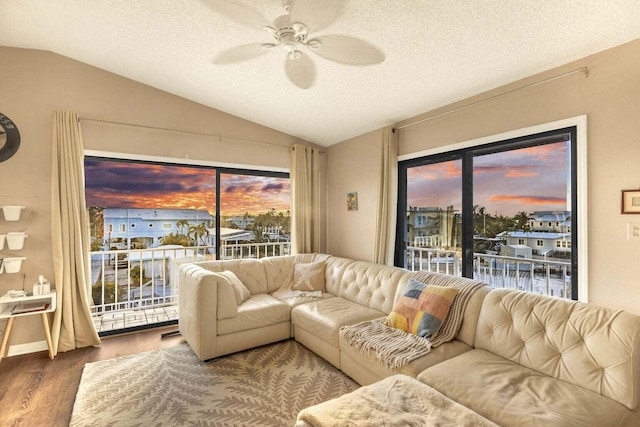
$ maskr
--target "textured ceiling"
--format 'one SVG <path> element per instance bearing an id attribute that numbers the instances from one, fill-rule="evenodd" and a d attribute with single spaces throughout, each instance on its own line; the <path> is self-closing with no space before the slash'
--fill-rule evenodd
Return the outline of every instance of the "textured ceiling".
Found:
<path id="1" fill-rule="evenodd" d="M 280 50 L 240 64 L 220 66 L 210 63 L 215 55 L 236 45 L 272 41 L 267 32 L 242 26 L 222 17 L 197 0 L 0 0 L 0 45 L 48 50 L 321 145 L 327 146 L 401 120 L 632 40 L 640 38 L 640 0 L 349 0 L 342 16 L 318 34 L 345 34 L 368 40 L 386 53 L 386 60 L 380 65 L 360 67 L 337 64 L 312 54 L 318 75 L 311 89 L 301 90 L 286 79 L 284 70 L 285 54 Z M 258 10 L 270 20 L 284 13 L 280 0 L 237 0 Z"/>

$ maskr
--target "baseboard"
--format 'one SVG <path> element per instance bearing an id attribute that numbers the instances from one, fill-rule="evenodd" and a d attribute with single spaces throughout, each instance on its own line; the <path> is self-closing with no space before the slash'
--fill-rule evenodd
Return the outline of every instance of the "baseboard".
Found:
<path id="1" fill-rule="evenodd" d="M 42 351 L 48 351 L 47 341 L 43 340 L 44 341 L 40 341 L 22 344 L 12 345 L 9 348 L 7 357 L 14 356 L 32 353 Z"/>

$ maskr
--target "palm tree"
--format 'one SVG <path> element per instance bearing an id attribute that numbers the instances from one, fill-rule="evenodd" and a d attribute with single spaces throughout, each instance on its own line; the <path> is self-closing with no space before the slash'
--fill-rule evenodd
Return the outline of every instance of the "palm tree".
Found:
<path id="1" fill-rule="evenodd" d="M 515 222 L 515 229 L 518 230 L 529 231 L 530 227 L 528 221 L 530 217 L 528 213 L 524 211 L 519 211 L 513 218 Z"/>
<path id="2" fill-rule="evenodd" d="M 179 228 L 180 232 L 181 235 L 185 235 L 184 230 L 185 228 L 189 229 L 190 227 L 188 220 L 184 219 L 180 219 L 182 220 L 177 221 L 176 226 Z"/>
<path id="3" fill-rule="evenodd" d="M 206 243 L 203 238 L 210 234 L 206 224 L 203 222 L 193 226 L 189 227 L 188 235 L 193 239 L 195 245 L 198 245 L 198 240 L 200 240 L 205 247 Z"/>

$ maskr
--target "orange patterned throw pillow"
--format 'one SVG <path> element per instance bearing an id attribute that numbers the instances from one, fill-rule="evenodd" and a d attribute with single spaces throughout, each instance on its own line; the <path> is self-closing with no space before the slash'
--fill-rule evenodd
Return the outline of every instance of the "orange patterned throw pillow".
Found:
<path id="1" fill-rule="evenodd" d="M 454 299 L 460 289 L 437 286 L 430 286 L 416 280 L 411 279 L 386 320 L 386 325 L 426 338 L 430 338 L 436 334 L 445 318 Z"/>

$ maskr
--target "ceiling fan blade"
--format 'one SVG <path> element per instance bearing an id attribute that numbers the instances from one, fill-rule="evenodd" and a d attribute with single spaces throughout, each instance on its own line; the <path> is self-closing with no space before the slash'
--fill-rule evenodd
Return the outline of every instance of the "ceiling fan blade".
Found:
<path id="1" fill-rule="evenodd" d="M 201 0 L 203 4 L 204 4 L 214 11 L 240 24 L 256 29 L 260 29 L 264 26 L 271 25 L 269 21 L 261 14 L 256 10 L 234 0 Z"/>
<path id="2" fill-rule="evenodd" d="M 311 51 L 325 58 L 336 62 L 353 65 L 367 65 L 380 63 L 384 61 L 386 55 L 380 49 L 365 41 L 353 37 L 341 35 L 326 35 L 309 40 L 308 45 Z"/>
<path id="3" fill-rule="evenodd" d="M 221 53 L 214 58 L 212 62 L 219 65 L 229 64 L 244 61 L 258 57 L 270 52 L 272 47 L 276 45 L 260 43 L 255 43 L 253 44 L 241 45 L 227 50 Z"/>
<path id="4" fill-rule="evenodd" d="M 292 23 L 300 22 L 305 24 L 309 31 L 318 31 L 330 25 L 343 11 L 346 4 L 346 0 L 292 0 L 289 15 Z"/>
<path id="5" fill-rule="evenodd" d="M 310 57 L 303 52 L 297 51 L 295 54 L 296 58 L 292 60 L 292 55 L 288 55 L 285 65 L 286 73 L 290 81 L 300 88 L 305 89 L 309 88 L 313 84 L 315 77 L 315 66 Z"/>

